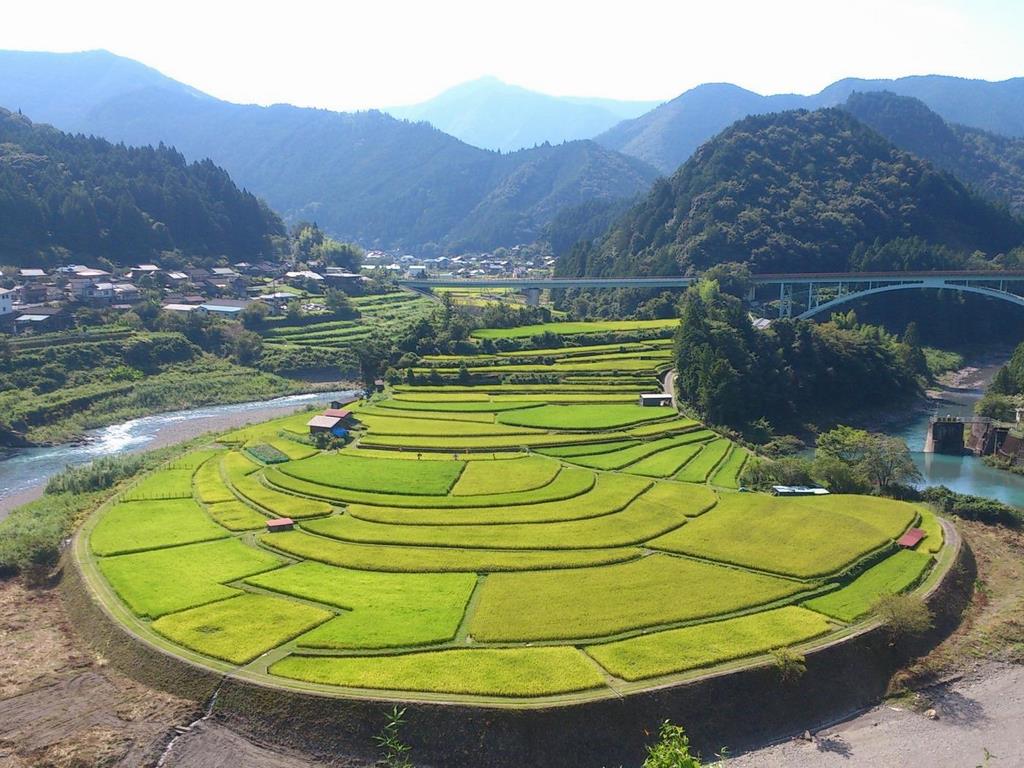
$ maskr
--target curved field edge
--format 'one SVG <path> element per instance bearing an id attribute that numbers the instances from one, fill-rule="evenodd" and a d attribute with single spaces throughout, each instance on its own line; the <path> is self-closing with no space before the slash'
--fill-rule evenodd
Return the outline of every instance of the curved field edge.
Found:
<path id="1" fill-rule="evenodd" d="M 288 680 L 268 674 L 267 666 L 285 657 L 286 653 L 268 652 L 251 665 L 238 666 L 196 653 L 168 641 L 135 616 L 113 591 L 99 571 L 97 560 L 89 550 L 88 540 L 90 532 L 111 501 L 95 510 L 76 533 L 71 546 L 65 556 L 71 559 L 75 574 L 67 580 L 71 590 L 80 585 L 85 599 L 99 610 L 99 615 L 125 632 L 130 640 L 144 645 L 147 651 L 159 653 L 161 659 L 179 661 L 194 671 L 197 679 L 208 679 L 209 674 L 228 676 L 263 688 L 288 690 L 338 698 L 412 702 L 454 702 L 501 709 L 507 708 L 530 709 L 616 698 L 624 694 L 690 682 L 732 671 L 757 668 L 767 664 L 766 656 L 762 655 L 669 676 L 572 693 L 531 698 L 463 695 L 415 692 L 380 692 Z M 940 551 L 935 567 L 914 592 L 929 601 L 956 572 L 953 566 L 965 559 L 973 563 L 971 554 L 952 525 L 942 520 L 947 545 Z M 806 654 L 879 630 L 881 622 L 871 617 L 793 649 Z M 92 622 L 80 622 L 75 625 L 86 635 L 104 631 Z M 941 603 L 931 600 L 933 609 L 944 607 Z M 137 672 L 145 677 L 145 670 L 131 669 L 126 671 Z M 189 677 L 180 671 L 175 677 Z"/>

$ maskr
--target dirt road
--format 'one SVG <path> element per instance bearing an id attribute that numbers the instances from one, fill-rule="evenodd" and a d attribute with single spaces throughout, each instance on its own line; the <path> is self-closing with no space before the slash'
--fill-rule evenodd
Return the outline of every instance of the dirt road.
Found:
<path id="1" fill-rule="evenodd" d="M 1024 765 L 1024 666 L 988 666 L 971 678 L 924 692 L 925 700 L 906 707 L 883 704 L 853 719 L 816 733 L 811 741 L 798 739 L 742 755 L 727 761 L 726 768 L 831 768 L 835 766 L 898 766 L 902 768 L 971 768 L 975 766 L 1017 768 Z M 934 708 L 936 719 L 930 719 L 922 710 Z"/>

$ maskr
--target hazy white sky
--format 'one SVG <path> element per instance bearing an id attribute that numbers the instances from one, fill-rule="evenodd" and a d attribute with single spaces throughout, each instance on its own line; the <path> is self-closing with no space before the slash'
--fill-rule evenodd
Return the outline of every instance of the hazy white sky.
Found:
<path id="1" fill-rule="evenodd" d="M 284 2 L 225 0 L 179 0 L 173 3 L 144 0 L 35 0 L 4 5 L 0 49 L 70 51 L 103 48 L 141 61 L 217 97 L 239 102 L 281 102 L 345 110 L 410 103 L 426 99 L 454 84 L 487 74 L 549 94 L 666 100 L 701 82 L 729 81 L 762 93 L 815 91 L 843 76 L 882 77 L 935 73 L 994 79 L 1024 75 L 1024 0 L 707 0 L 703 1 L 495 0 L 291 0 Z"/>

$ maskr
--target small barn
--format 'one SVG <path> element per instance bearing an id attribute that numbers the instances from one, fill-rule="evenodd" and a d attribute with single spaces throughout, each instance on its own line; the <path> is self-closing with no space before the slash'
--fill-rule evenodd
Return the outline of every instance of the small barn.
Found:
<path id="1" fill-rule="evenodd" d="M 310 434 L 313 435 L 323 433 L 330 433 L 341 424 L 341 420 L 337 417 L 320 414 L 313 417 L 307 422 Z"/>
<path id="2" fill-rule="evenodd" d="M 294 521 L 290 518 L 285 517 L 268 520 L 266 524 L 267 531 L 272 533 L 293 530 L 294 526 Z"/>
<path id="3" fill-rule="evenodd" d="M 659 407 L 672 405 L 672 395 L 664 393 L 647 393 L 639 395 L 639 405 L 647 407 Z"/>
<path id="4" fill-rule="evenodd" d="M 905 549 L 912 549 L 927 535 L 925 530 L 918 528 L 911 528 L 897 540 L 897 545 Z"/>

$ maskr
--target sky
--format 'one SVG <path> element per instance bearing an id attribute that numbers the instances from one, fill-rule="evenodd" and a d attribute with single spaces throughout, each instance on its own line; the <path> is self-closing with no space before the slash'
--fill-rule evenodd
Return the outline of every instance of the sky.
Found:
<path id="1" fill-rule="evenodd" d="M 195 0 L 35 0 L 6 6 L 0 33 L 0 49 L 74 51 L 102 48 L 142 62 L 216 97 L 242 103 L 288 103 L 343 111 L 417 103 L 454 85 L 486 75 L 548 94 L 651 100 L 665 100 L 703 82 L 731 82 L 763 94 L 784 92 L 813 93 L 841 77 L 895 77 L 914 74 L 943 74 L 997 80 L 1024 75 L 1024 0 L 703 0 L 608 2 L 604 0 L 402 0 L 290 0 L 286 2 Z"/>

